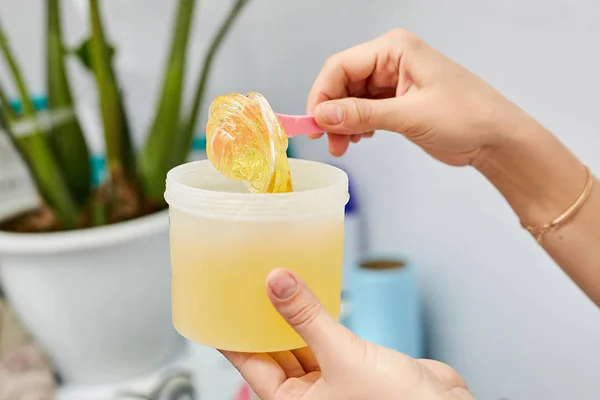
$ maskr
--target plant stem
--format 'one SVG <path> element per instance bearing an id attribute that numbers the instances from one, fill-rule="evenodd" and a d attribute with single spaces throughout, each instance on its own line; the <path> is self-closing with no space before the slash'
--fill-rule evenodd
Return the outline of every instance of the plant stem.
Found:
<path id="1" fill-rule="evenodd" d="M 8 42 L 2 26 L 0 26 L 0 47 L 18 90 L 22 98 L 22 106 L 24 115 L 31 117 L 35 117 L 36 111 L 34 106 L 30 98 L 23 78 Z"/>
<path id="2" fill-rule="evenodd" d="M 213 61 L 225 38 L 244 7 L 250 0 L 237 0 L 231 9 L 214 37 L 206 55 L 204 61 L 201 74 L 195 92 L 195 96 L 189 111 L 176 133 L 176 139 L 171 153 L 170 168 L 185 162 L 189 153 L 191 145 L 194 135 L 198 117 L 213 62 Z"/>
<path id="3" fill-rule="evenodd" d="M 172 38 L 170 57 L 164 73 L 162 91 L 146 146 L 140 158 L 140 164 L 145 194 L 152 202 L 163 204 L 164 180 L 170 166 L 170 148 L 173 142 L 174 131 L 178 125 L 180 114 L 187 48 L 192 18 L 196 0 L 180 0 L 176 17 L 174 34 Z"/>
<path id="4" fill-rule="evenodd" d="M 137 168 L 136 159 L 131 138 L 131 134 L 124 103 L 124 96 L 122 90 L 119 90 L 118 105 L 121 117 L 122 133 L 122 139 L 121 143 L 122 149 L 122 161 L 125 172 L 131 181 L 135 181 L 136 185 L 139 183 L 139 178 L 137 174 Z M 118 89 L 121 87 L 115 74 L 112 63 L 111 64 L 111 69 L 112 73 L 115 78 L 116 86 Z"/>
<path id="5" fill-rule="evenodd" d="M 30 164 L 21 150 L 19 146 L 16 138 L 12 130 L 12 126 L 19 116 L 16 112 L 11 106 L 10 102 L 2 85 L 0 83 L 0 128 L 5 130 L 6 134 L 8 138 L 11 142 L 14 148 L 19 154 L 31 172 L 32 169 Z"/>
<path id="6" fill-rule="evenodd" d="M 90 154 L 80 125 L 74 110 L 70 86 L 67 77 L 64 59 L 64 50 L 62 38 L 59 0 L 46 0 L 47 11 L 47 75 L 48 107 L 51 113 L 67 112 L 71 114 L 66 121 L 53 126 L 49 136 L 50 143 L 53 147 L 58 161 L 63 171 L 68 184 L 79 206 L 83 205 L 90 195 L 91 185 L 91 177 Z"/>
<path id="7" fill-rule="evenodd" d="M 91 62 L 96 80 L 104 130 L 107 165 L 111 180 L 105 184 L 108 189 L 108 198 L 109 222 L 117 222 L 137 216 L 140 210 L 140 194 L 138 188 L 138 178 L 135 171 L 135 161 L 130 139 L 124 107 L 116 77 L 113 69 L 110 51 L 103 28 L 98 4 L 98 0 L 90 0 L 90 13 L 92 32 L 91 41 Z"/>
<path id="8" fill-rule="evenodd" d="M 16 120 L 19 116 L 15 110 L 12 107 L 4 89 L 0 83 L 0 105 L 2 106 L 6 124 L 12 124 L 14 120 Z"/>
<path id="9" fill-rule="evenodd" d="M 101 189 L 97 189 L 92 195 L 90 206 L 90 222 L 91 226 L 100 226 L 105 225 L 108 221 L 106 206 L 104 199 L 102 198 Z"/>
<path id="10" fill-rule="evenodd" d="M 18 151 L 21 157 L 23 157 L 23 155 L 19 148 L 17 144 L 16 138 L 14 134 L 11 129 L 14 122 L 18 117 L 18 115 L 12 107 L 11 108 L 10 102 L 2 85 L 0 83 L 0 128 L 4 129 L 9 139 L 12 143 L 16 151 Z"/>
<path id="11" fill-rule="evenodd" d="M 127 115 L 123 100 L 123 95 L 117 76 L 114 71 L 113 57 L 116 50 L 107 42 L 106 44 L 108 56 L 108 66 L 110 74 L 113 78 L 117 89 L 119 92 L 119 101 L 118 106 L 122 124 L 122 149 L 123 157 L 122 162 L 127 176 L 134 181 L 138 181 L 136 167 L 136 162 L 132 144 L 129 126 L 127 119 Z M 75 50 L 69 53 L 73 55 L 77 58 L 81 65 L 94 75 L 92 48 L 93 38 L 91 37 L 83 41 Z"/>
<path id="12" fill-rule="evenodd" d="M 123 121 L 123 116 L 120 107 L 120 96 L 111 65 L 110 58 L 101 20 L 100 12 L 98 6 L 98 0 L 90 0 L 90 12 L 92 32 L 91 50 L 92 52 L 92 64 L 96 80 L 105 138 L 107 162 L 109 173 L 113 179 L 118 176 L 119 180 L 124 172 L 122 160 L 124 156 L 123 145 L 123 136 L 124 132 Z"/>
<path id="13" fill-rule="evenodd" d="M 23 154 L 19 148 L 14 134 L 11 129 L 11 127 L 14 122 L 16 118 L 16 113 L 12 113 L 8 110 L 11 110 L 10 103 L 1 85 L 0 86 L 0 129 L 3 129 L 5 131 L 8 138 L 11 142 L 15 149 L 23 159 Z"/>
<path id="14" fill-rule="evenodd" d="M 20 150 L 25 157 L 38 184 L 38 189 L 48 204 L 56 213 L 58 219 L 64 228 L 69 229 L 75 226 L 77 214 L 77 209 L 59 166 L 45 135 L 36 127 L 36 110 L 30 99 L 26 86 L 3 31 L 0 25 L 0 48 L 21 96 L 21 100 L 25 118 L 34 125 L 30 132 L 15 137 Z"/>

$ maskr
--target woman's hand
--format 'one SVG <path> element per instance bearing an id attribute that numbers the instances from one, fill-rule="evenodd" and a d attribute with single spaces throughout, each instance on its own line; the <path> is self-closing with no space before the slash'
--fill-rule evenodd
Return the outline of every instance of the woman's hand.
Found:
<path id="1" fill-rule="evenodd" d="M 305 400 L 422 399 L 466 400 L 474 398 L 457 372 L 447 365 L 431 360 L 416 360 L 398 352 L 361 340 L 333 319 L 325 310 L 306 284 L 290 271 L 279 269 L 272 272 L 267 279 L 267 290 L 270 300 L 281 315 L 308 344 L 307 348 L 286 352 L 254 354 L 221 351 L 224 355 L 240 372 L 261 400 Z"/>
<path id="2" fill-rule="evenodd" d="M 524 224 L 546 225 L 560 216 L 574 204 L 586 185 L 586 173 L 583 165 L 553 134 L 479 78 L 404 30 L 396 29 L 376 39 L 332 56 L 325 64 L 314 84 L 307 102 L 307 113 L 314 115 L 318 124 L 328 132 L 330 153 L 336 156 L 344 154 L 350 142 L 355 142 L 379 129 L 401 133 L 434 157 L 447 164 L 456 166 L 471 165 L 477 168 L 501 193 Z M 542 245 L 559 265 L 596 304 L 600 306 L 600 248 L 598 244 L 600 237 L 600 182 L 595 178 L 592 191 L 582 208 L 575 216 L 544 235 Z"/>
<path id="3" fill-rule="evenodd" d="M 336 156 L 342 155 L 347 149 L 350 142 L 357 142 L 363 137 L 371 137 L 375 130 L 386 130 L 401 133 L 439 160 L 448 164 L 460 166 L 483 161 L 488 151 L 506 140 L 506 134 L 520 121 L 527 119 L 525 114 L 482 80 L 429 46 L 413 35 L 402 29 L 396 29 L 376 39 L 349 49 L 329 58 L 316 79 L 307 101 L 307 113 L 314 115 L 318 124 L 328 132 L 331 153 Z"/>

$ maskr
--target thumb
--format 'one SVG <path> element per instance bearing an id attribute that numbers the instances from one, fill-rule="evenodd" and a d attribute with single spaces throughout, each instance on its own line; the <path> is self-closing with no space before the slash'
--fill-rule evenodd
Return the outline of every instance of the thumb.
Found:
<path id="1" fill-rule="evenodd" d="M 318 299 L 301 279 L 291 271 L 283 269 L 275 269 L 268 276 L 266 280 L 269 299 L 279 313 L 285 320 L 304 340 L 310 348 L 323 369 L 326 364 L 338 359 L 345 354 L 349 341 L 352 337 L 352 333 L 340 324 L 327 312 Z"/>
<path id="2" fill-rule="evenodd" d="M 406 118 L 405 99 L 401 98 L 393 98 L 376 100 L 351 97 L 341 99 L 328 101 L 321 103 L 315 108 L 314 115 L 316 121 L 319 126 L 328 132 L 340 134 L 356 134 L 380 130 L 385 130 L 398 132 L 402 132 L 408 118 Z"/>

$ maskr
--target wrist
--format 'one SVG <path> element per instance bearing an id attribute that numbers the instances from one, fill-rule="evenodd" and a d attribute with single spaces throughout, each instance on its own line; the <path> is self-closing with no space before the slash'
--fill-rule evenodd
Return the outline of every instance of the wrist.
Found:
<path id="1" fill-rule="evenodd" d="M 534 224 L 543 224 L 551 221 L 570 207 L 580 194 L 585 185 L 586 173 L 583 165 L 554 135 L 529 116 L 521 119 L 504 134 L 501 143 L 487 151 L 484 159 L 475 166 L 498 190 L 507 200 L 522 222 Z"/>

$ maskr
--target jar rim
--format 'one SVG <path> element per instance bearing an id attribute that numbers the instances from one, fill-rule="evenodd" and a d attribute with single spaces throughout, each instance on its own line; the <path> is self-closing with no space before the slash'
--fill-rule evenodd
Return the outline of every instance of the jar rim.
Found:
<path id="1" fill-rule="evenodd" d="M 210 186 L 221 185 L 241 188 L 242 182 L 229 179 L 216 170 L 209 160 L 192 161 L 175 167 L 167 173 L 165 199 L 169 205 L 192 213 L 225 214 L 240 216 L 260 215 L 293 214 L 318 213 L 319 207 L 327 207 L 327 203 L 340 205 L 342 209 L 349 200 L 348 187 L 348 175 L 338 167 L 315 161 L 300 159 L 288 159 L 295 191 L 284 193 L 252 193 L 248 191 L 235 192 L 214 189 Z"/>

